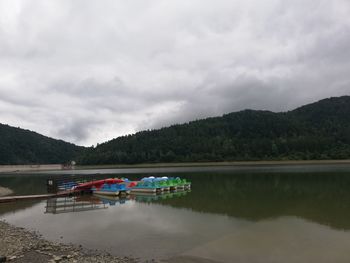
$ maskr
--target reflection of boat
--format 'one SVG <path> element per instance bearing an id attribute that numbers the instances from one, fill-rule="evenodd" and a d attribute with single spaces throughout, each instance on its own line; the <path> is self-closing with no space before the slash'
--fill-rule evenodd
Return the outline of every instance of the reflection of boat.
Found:
<path id="1" fill-rule="evenodd" d="M 119 196 L 103 195 L 95 194 L 94 196 L 98 198 L 104 204 L 110 204 L 108 205 L 113 206 L 117 204 L 118 203 L 123 204 L 127 201 L 129 200 L 129 196 Z"/>
<path id="2" fill-rule="evenodd" d="M 83 195 L 68 197 L 51 198 L 46 201 L 46 213 L 58 214 L 61 213 L 78 212 L 101 209 L 106 209 L 110 206 L 114 206 L 119 204 L 123 204 L 131 199 L 140 202 L 144 202 L 159 201 L 163 200 L 182 196 L 186 195 L 190 191 L 182 190 L 176 190 L 178 191 L 166 192 L 151 193 L 143 192 L 134 192 L 130 195 L 100 195 L 95 193 L 94 195 Z"/>
<path id="3" fill-rule="evenodd" d="M 186 195 L 189 191 L 172 191 L 174 192 L 169 192 L 151 193 L 133 192 L 130 197 L 131 198 L 137 201 L 143 202 L 147 202 L 160 200 L 169 199 Z"/>
<path id="4" fill-rule="evenodd" d="M 46 213 L 59 214 L 63 213 L 78 212 L 88 211 L 93 210 L 106 209 L 110 206 L 113 206 L 117 204 L 122 204 L 130 199 L 128 195 L 122 196 L 117 196 L 95 195 L 80 195 L 82 196 L 64 197 L 47 199 L 46 204 Z"/>
<path id="5" fill-rule="evenodd" d="M 79 195 L 75 196 L 75 201 L 78 202 L 84 202 L 97 204 L 101 204 L 101 200 L 97 197 L 93 195 Z"/>
<path id="6" fill-rule="evenodd" d="M 130 193 L 130 189 L 126 187 L 126 184 L 120 184 L 118 183 L 112 184 L 104 183 L 101 188 L 92 187 L 91 190 L 92 190 L 94 194 L 105 195 L 118 196 L 118 195 L 123 193 L 128 194 Z"/>
<path id="7" fill-rule="evenodd" d="M 150 201 L 157 200 L 159 195 L 160 194 L 148 192 L 132 192 L 130 196 L 131 199 L 138 201 Z"/>

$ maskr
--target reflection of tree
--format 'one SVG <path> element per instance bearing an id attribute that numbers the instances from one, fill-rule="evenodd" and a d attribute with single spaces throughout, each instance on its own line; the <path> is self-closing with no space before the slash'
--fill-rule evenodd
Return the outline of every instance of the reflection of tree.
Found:
<path id="1" fill-rule="evenodd" d="M 30 175 L 13 175 L 15 174 L 6 175 L 2 174 L 0 177 L 0 185 L 8 188 L 12 190 L 16 195 L 37 194 L 41 194 L 46 193 L 46 176 Z M 4 214 L 8 212 L 12 212 L 32 206 L 42 201 L 34 200 L 29 200 L 27 201 L 15 202 L 0 204 L 0 215 Z"/>
<path id="2" fill-rule="evenodd" d="M 193 190 L 190 194 L 169 199 L 157 197 L 153 202 L 175 207 L 188 208 L 196 211 L 222 214 L 252 220 L 259 220 L 272 217 L 287 216 L 297 216 L 323 224 L 329 225 L 335 228 L 350 229 L 350 174 L 319 173 L 315 174 L 309 173 L 291 173 L 275 174 L 255 173 L 249 174 L 227 173 L 217 174 L 203 173 L 205 174 L 176 174 L 191 181 Z M 1 175 L 0 180 L 0 185 L 13 189 L 16 194 L 38 194 L 46 192 L 46 176 L 31 175 L 7 176 Z M 0 214 L 21 209 L 31 206 L 41 201 L 29 201 L 0 205 Z M 127 175 L 131 179 L 142 178 L 145 174 L 140 175 Z M 101 178 L 111 177 L 114 175 L 101 175 Z"/>
<path id="3" fill-rule="evenodd" d="M 15 195 L 37 194 L 42 194 L 46 193 L 46 184 L 47 176 L 32 174 L 34 175 L 28 174 L 12 174 L 10 175 L 1 175 L 0 178 L 0 185 L 7 187 L 14 191 Z"/>
<path id="4" fill-rule="evenodd" d="M 331 226 L 337 228 L 350 229 L 350 177 L 346 174 L 260 174 L 256 173 L 254 174 L 208 174 L 186 175 L 186 178 L 192 181 L 193 188 L 193 192 L 185 198 L 172 199 L 159 201 L 163 204 L 170 205 L 176 207 L 184 207 L 203 212 L 216 213 L 253 220 L 259 220 L 272 217 L 287 216 L 297 216 Z"/>
<path id="5" fill-rule="evenodd" d="M 25 208 L 31 207 L 40 202 L 41 201 L 35 200 L 29 200 L 25 201 L 15 202 L 5 203 L 1 203 L 0 206 L 0 217 L 6 213 L 10 212 L 12 213 L 18 210 L 21 210 Z"/>

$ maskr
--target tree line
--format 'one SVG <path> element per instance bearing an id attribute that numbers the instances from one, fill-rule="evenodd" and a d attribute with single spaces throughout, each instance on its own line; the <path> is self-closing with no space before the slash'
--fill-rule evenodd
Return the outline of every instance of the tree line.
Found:
<path id="1" fill-rule="evenodd" d="M 221 117 L 209 118 L 155 130 L 149 130 L 126 136 L 122 136 L 82 152 L 77 159 L 79 164 L 124 164 L 170 162 L 240 161 L 245 160 L 300 160 L 323 159 L 345 159 L 350 157 L 350 96 L 339 97 L 327 99 L 301 107 L 293 111 L 277 113 L 266 111 L 247 110 L 226 114 Z"/>
<path id="2" fill-rule="evenodd" d="M 52 164 L 59 163 L 63 164 L 75 159 L 81 154 L 85 147 L 80 147 L 73 144 L 43 136 L 35 132 L 18 128 L 12 127 L 8 125 L 0 124 L 0 164 L 4 165 L 9 164 Z"/>

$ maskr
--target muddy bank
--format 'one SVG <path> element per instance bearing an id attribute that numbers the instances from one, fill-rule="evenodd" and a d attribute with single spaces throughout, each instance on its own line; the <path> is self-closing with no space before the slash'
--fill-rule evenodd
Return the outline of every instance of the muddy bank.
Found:
<path id="1" fill-rule="evenodd" d="M 0 262 L 12 262 L 16 263 L 33 262 L 79 262 L 102 262 L 125 263 L 157 262 L 155 261 L 144 261 L 140 259 L 136 259 L 125 257 L 115 257 L 105 252 L 101 252 L 93 250 L 88 250 L 80 246 L 62 244 L 45 240 L 41 236 L 37 234 L 18 227 L 15 227 L 5 222 L 0 220 Z"/>
<path id="2" fill-rule="evenodd" d="M 12 194 L 13 192 L 11 189 L 0 186 L 0 197 L 2 196 L 6 196 Z"/>

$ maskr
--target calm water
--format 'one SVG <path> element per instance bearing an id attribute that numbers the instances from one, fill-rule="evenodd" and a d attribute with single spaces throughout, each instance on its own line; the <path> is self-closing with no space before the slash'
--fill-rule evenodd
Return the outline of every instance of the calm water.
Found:
<path id="1" fill-rule="evenodd" d="M 126 199 L 112 200 L 90 196 L 54 199 L 49 201 L 21 202 L 14 204 L 0 204 L 0 218 L 4 218 L 10 223 L 38 231 L 45 237 L 51 240 L 81 244 L 89 248 L 105 250 L 116 255 L 131 255 L 135 257 L 165 259 L 176 262 L 183 262 L 187 259 L 210 260 L 206 262 L 350 262 L 350 166 L 331 166 L 299 167 L 295 167 L 240 169 L 216 169 L 205 168 L 186 170 L 174 168 L 170 171 L 166 169 L 155 170 L 139 169 L 135 171 L 119 170 L 114 172 L 119 177 L 125 172 L 130 179 L 154 173 L 161 175 L 177 175 L 192 181 L 192 192 L 181 192 L 159 196 L 132 196 Z M 18 194 L 39 193 L 45 192 L 46 177 L 53 175 L 38 174 L 16 175 L 0 175 L 0 185 L 14 189 Z M 113 171 L 108 170 L 108 175 L 103 175 L 104 170 L 99 170 L 100 176 L 113 176 Z"/>

